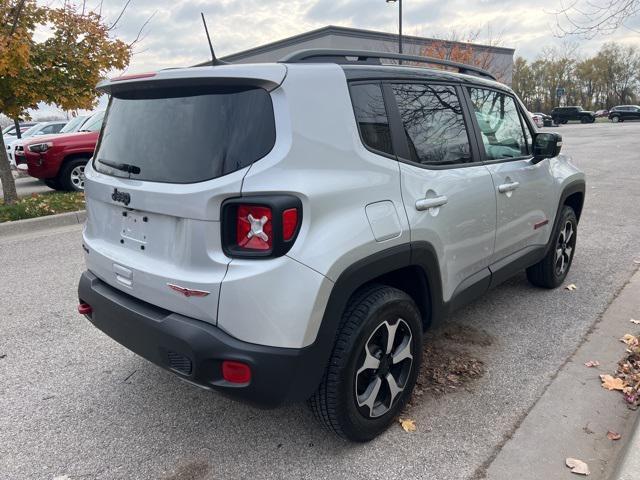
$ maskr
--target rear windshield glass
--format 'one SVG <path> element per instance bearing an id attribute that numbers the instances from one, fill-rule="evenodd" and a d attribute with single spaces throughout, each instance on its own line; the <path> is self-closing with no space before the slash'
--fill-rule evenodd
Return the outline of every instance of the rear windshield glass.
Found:
<path id="1" fill-rule="evenodd" d="M 223 89 L 219 87 L 185 87 L 169 89 L 138 90 L 120 94 L 110 100 L 100 141 L 94 156 L 94 167 L 102 173 L 146 181 L 173 183 L 194 183 L 219 177 L 244 168 L 269 153 L 275 142 L 275 122 L 270 95 L 263 88 Z"/>

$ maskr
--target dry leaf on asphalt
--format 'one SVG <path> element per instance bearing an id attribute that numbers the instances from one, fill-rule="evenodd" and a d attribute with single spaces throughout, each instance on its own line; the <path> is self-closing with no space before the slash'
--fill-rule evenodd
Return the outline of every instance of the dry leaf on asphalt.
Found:
<path id="1" fill-rule="evenodd" d="M 636 259 L 635 260 L 634 258 L 633 263 L 638 264 L 640 264 L 640 258 Z"/>
<path id="2" fill-rule="evenodd" d="M 625 343 L 625 344 L 630 345 L 635 342 L 636 338 L 634 335 L 629 334 L 625 334 L 620 340 Z"/>
<path id="3" fill-rule="evenodd" d="M 600 365 L 599 361 L 595 360 L 591 360 L 583 364 L 589 368 L 600 366 Z"/>
<path id="4" fill-rule="evenodd" d="M 565 287 L 566 290 L 573 291 L 577 289 L 576 285 L 574 284 L 570 284 Z"/>
<path id="5" fill-rule="evenodd" d="M 570 468 L 572 473 L 583 475 L 591 475 L 587 464 L 581 460 L 568 457 L 570 458 L 566 458 L 566 466 Z"/>
<path id="6" fill-rule="evenodd" d="M 630 319 L 630 322 L 634 324 L 638 325 L 640 324 L 640 320 L 632 319 Z"/>
<path id="7" fill-rule="evenodd" d="M 402 418 L 398 421 L 405 432 L 412 432 L 416 431 L 416 426 L 414 421 L 410 419 L 402 419 Z"/>
<path id="8" fill-rule="evenodd" d="M 619 378 L 615 378 L 610 375 L 600 375 L 602 383 L 602 387 L 608 390 L 618 390 L 622 391 L 626 385 L 623 380 Z"/>
<path id="9" fill-rule="evenodd" d="M 619 433 L 611 431 L 608 431 L 607 434 L 607 438 L 610 440 L 615 441 L 620 439 L 621 437 L 621 435 Z"/>

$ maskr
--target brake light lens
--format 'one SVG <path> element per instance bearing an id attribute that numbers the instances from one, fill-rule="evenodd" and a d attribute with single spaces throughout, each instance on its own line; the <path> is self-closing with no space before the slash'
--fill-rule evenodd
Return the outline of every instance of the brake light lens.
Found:
<path id="1" fill-rule="evenodd" d="M 273 246 L 273 217 L 271 208 L 263 206 L 251 205 L 239 205 L 237 209 L 236 228 L 236 240 L 238 247 L 245 249 L 262 251 L 271 250 Z"/>
<path id="2" fill-rule="evenodd" d="M 222 375 L 225 380 L 231 383 L 240 384 L 245 384 L 250 382 L 251 378 L 251 370 L 249 366 L 241 362 L 226 360 L 222 362 Z"/>
<path id="3" fill-rule="evenodd" d="M 286 254 L 295 242 L 302 220 L 302 203 L 299 198 L 292 195 L 280 194 L 254 195 L 229 199 L 223 202 L 221 216 L 222 223 L 221 227 L 222 245 L 224 253 L 230 257 L 255 258 L 275 258 Z"/>

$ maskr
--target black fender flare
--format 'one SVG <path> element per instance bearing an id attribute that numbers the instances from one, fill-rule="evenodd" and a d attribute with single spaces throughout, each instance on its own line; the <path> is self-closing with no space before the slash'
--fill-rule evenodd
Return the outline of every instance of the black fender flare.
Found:
<path id="1" fill-rule="evenodd" d="M 580 206 L 581 210 L 584 202 L 586 191 L 586 183 L 584 179 L 579 179 L 569 182 L 563 189 L 559 201 L 551 233 L 555 232 L 559 221 L 560 213 L 568 197 L 576 193 L 582 193 L 582 203 Z M 552 246 L 552 240 L 550 237 L 545 253 L 545 255 Z M 578 215 L 578 221 L 581 219 Z"/>
<path id="2" fill-rule="evenodd" d="M 354 263 L 341 273 L 332 288 L 315 341 L 309 346 L 305 348 L 307 357 L 305 363 L 307 380 L 298 393 L 303 399 L 311 396 L 321 381 L 334 348 L 343 313 L 352 295 L 363 286 L 382 275 L 407 267 L 415 266 L 421 268 L 425 276 L 425 294 L 429 307 L 429 323 L 440 322 L 444 311 L 440 271 L 434 247 L 426 242 L 416 242 L 398 245 L 375 253 Z"/>

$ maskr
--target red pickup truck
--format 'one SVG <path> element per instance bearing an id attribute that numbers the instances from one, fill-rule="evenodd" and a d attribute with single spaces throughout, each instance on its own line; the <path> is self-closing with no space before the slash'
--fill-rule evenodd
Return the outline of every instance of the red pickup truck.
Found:
<path id="1" fill-rule="evenodd" d="M 16 163 L 26 163 L 29 175 L 43 180 L 49 187 L 57 190 L 78 191 L 84 190 L 84 168 L 94 152 L 105 112 L 98 112 L 85 123 L 80 131 L 73 133 L 59 135 L 43 136 L 31 138 L 23 144 L 23 150 L 15 150 Z"/>

